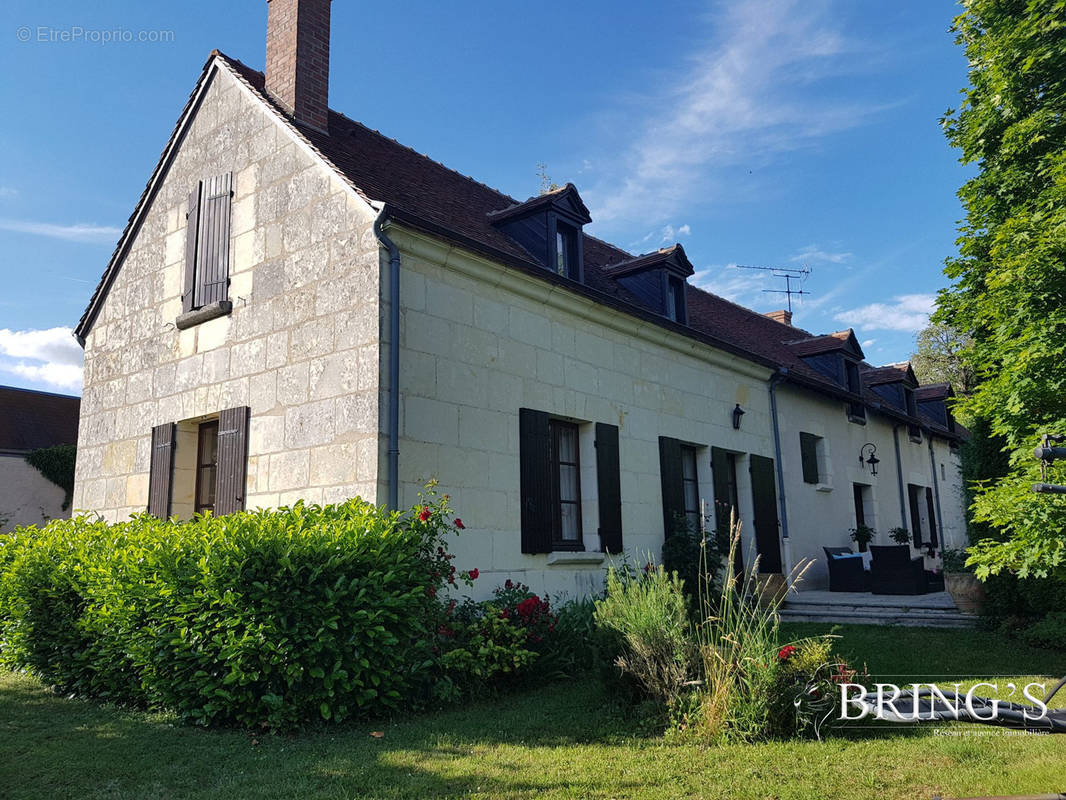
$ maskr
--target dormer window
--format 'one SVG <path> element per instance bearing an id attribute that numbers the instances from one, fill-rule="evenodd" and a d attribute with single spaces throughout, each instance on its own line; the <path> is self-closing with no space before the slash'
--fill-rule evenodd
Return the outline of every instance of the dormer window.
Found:
<path id="1" fill-rule="evenodd" d="M 556 225 L 555 256 L 554 262 L 556 274 L 576 280 L 580 277 L 577 270 L 578 255 L 577 230 L 557 220 Z"/>
<path id="2" fill-rule="evenodd" d="M 679 277 L 670 275 L 667 279 L 666 306 L 666 316 L 670 319 L 681 324 L 687 324 L 687 311 L 685 299 L 686 293 L 686 285 L 684 280 Z"/>
<path id="3" fill-rule="evenodd" d="M 582 226 L 592 220 L 573 184 L 568 184 L 562 188 L 488 214 L 491 224 L 516 242 L 543 267 L 558 275 L 579 282 L 583 281 L 583 241 Z"/>
<path id="4" fill-rule="evenodd" d="M 905 404 L 907 416 L 913 419 L 917 419 L 917 407 L 914 390 L 908 387 L 904 387 L 904 392 Z M 922 435 L 920 426 L 912 422 L 908 424 L 908 430 L 909 438 L 914 442 L 919 444 L 922 440 Z"/>
<path id="5" fill-rule="evenodd" d="M 849 392 L 861 397 L 862 391 L 859 373 L 858 363 L 849 359 L 845 359 L 845 367 L 846 387 Z M 848 416 L 852 421 L 864 423 L 866 419 L 865 403 L 860 399 L 854 400 L 848 402 Z"/>

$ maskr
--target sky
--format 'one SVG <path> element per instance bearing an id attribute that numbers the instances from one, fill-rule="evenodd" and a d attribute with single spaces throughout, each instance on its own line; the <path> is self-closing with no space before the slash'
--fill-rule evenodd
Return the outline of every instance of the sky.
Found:
<path id="1" fill-rule="evenodd" d="M 945 280 L 942 261 L 955 252 L 956 225 L 962 214 L 955 192 L 969 175 L 945 140 L 938 121 L 966 84 L 966 62 L 949 29 L 958 6 L 945 0 L 684 0 L 650 3 L 627 0 L 523 3 L 411 1 L 383 4 L 340 0 L 333 3 L 331 106 L 467 175 L 521 199 L 537 194 L 539 163 L 554 182 L 576 184 L 594 219 L 586 231 L 638 254 L 681 241 L 696 269 L 694 283 L 761 312 L 785 307 L 784 279 L 736 265 L 811 269 L 793 306 L 795 324 L 818 334 L 853 327 L 870 362 L 881 364 L 907 359 Z M 0 232 L 0 384 L 79 394 L 82 354 L 71 335 L 212 48 L 262 69 L 265 53 L 266 0 L 185 0 L 179 3 L 6 0 L 0 11 Z"/>

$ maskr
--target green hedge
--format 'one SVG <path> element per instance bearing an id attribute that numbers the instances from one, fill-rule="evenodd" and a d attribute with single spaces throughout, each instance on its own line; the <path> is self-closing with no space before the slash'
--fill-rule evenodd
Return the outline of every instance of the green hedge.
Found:
<path id="1" fill-rule="evenodd" d="M 422 705 L 433 695 L 434 657 L 431 651 L 439 611 L 438 590 L 455 578 L 444 546 L 446 501 L 404 515 L 387 513 L 359 500 L 328 507 L 304 506 L 166 523 L 144 514 L 114 525 L 84 517 L 53 521 L 44 529 L 24 528 L 0 540 L 0 663 L 29 670 L 63 691 L 149 707 L 174 709 L 193 722 L 285 727 L 317 719 L 339 719 Z"/>

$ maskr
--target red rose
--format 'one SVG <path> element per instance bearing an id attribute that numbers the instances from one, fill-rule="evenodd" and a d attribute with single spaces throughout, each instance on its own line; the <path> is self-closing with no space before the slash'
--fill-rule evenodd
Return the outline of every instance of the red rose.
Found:
<path id="1" fill-rule="evenodd" d="M 461 530 L 465 529 L 465 526 L 460 518 L 455 518 L 454 523 L 455 527 Z"/>
<path id="2" fill-rule="evenodd" d="M 431 516 L 431 513 L 428 507 L 424 507 L 419 514 L 419 521 L 425 522 L 429 520 Z"/>
<path id="3" fill-rule="evenodd" d="M 791 645 L 787 645 L 780 650 L 778 654 L 778 658 L 783 661 L 788 660 L 795 652 L 797 648 Z"/>
<path id="4" fill-rule="evenodd" d="M 479 571 L 476 567 L 475 569 L 469 570 L 468 575 L 471 580 L 476 580 L 479 575 Z"/>

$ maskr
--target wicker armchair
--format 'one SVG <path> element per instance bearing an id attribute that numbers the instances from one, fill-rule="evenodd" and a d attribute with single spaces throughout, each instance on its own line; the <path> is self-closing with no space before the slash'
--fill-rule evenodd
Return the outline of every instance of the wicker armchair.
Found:
<path id="1" fill-rule="evenodd" d="M 921 556 L 911 559 L 910 546 L 870 546 L 872 557 L 870 575 L 870 591 L 875 594 L 902 595 L 913 595 L 924 594 L 928 591 L 926 575 L 924 569 L 924 560 Z"/>
<path id="2" fill-rule="evenodd" d="M 850 547 L 823 547 L 827 560 L 831 592 L 867 592 L 867 577 L 863 564 L 862 558 L 840 558 L 834 556 L 847 555 L 854 555 Z"/>

